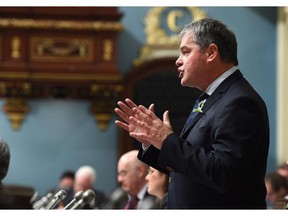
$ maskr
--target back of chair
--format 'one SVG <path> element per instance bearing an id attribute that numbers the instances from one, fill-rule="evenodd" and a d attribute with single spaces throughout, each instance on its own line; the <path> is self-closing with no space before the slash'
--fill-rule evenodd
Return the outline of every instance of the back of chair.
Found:
<path id="1" fill-rule="evenodd" d="M 31 200 L 34 194 L 35 194 L 35 190 L 31 187 L 15 185 L 2 185 L 0 188 L 0 209 L 33 209 L 32 206 Z"/>

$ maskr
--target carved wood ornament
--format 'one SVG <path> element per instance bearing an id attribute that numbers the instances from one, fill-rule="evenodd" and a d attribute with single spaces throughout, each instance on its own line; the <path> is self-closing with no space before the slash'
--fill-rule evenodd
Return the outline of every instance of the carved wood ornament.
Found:
<path id="1" fill-rule="evenodd" d="M 91 111 L 98 123 L 100 129 L 105 130 L 112 115 L 115 104 L 122 91 L 122 78 L 116 64 L 117 40 L 118 33 L 124 28 L 119 21 L 122 16 L 115 7 L 0 7 L 0 97 L 5 99 L 5 103 L 2 108 L 7 114 L 13 129 L 19 129 L 23 121 L 29 112 L 28 99 L 59 98 L 66 98 L 91 100 Z"/>

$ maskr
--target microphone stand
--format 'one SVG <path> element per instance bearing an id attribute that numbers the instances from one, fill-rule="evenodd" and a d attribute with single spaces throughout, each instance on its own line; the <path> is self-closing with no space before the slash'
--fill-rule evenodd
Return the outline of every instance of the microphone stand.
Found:
<path id="1" fill-rule="evenodd" d="M 47 205 L 46 210 L 52 209 L 62 200 L 66 197 L 67 194 L 63 189 L 61 190 L 55 194 L 55 195 L 51 202 Z"/>
<path id="2" fill-rule="evenodd" d="M 72 208 L 76 203 L 77 202 L 82 198 L 84 193 L 83 191 L 80 191 L 76 193 L 73 200 L 68 204 L 64 207 L 64 210 L 68 210 Z"/>

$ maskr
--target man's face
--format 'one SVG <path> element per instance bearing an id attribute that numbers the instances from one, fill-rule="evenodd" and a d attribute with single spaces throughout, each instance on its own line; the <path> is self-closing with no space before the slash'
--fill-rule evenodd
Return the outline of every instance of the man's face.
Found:
<path id="1" fill-rule="evenodd" d="M 59 184 L 60 188 L 68 190 L 69 188 L 73 188 L 74 183 L 74 179 L 69 177 L 66 177 L 62 179 L 61 180 Z"/>
<path id="2" fill-rule="evenodd" d="M 139 176 L 139 171 L 138 173 L 137 169 L 133 168 L 129 162 L 125 161 L 119 161 L 118 166 L 118 182 L 122 189 L 128 193 L 132 195 L 136 195 L 138 193 L 138 189 L 139 185 L 138 186 Z"/>
<path id="3" fill-rule="evenodd" d="M 92 185 L 91 179 L 89 177 L 85 176 L 80 176 L 76 178 L 75 177 L 74 190 L 76 192 L 78 192 L 82 190 L 83 191 L 87 191 L 85 190 L 91 189 Z"/>
<path id="4" fill-rule="evenodd" d="M 181 41 L 180 46 L 180 53 L 179 57 L 176 62 L 176 64 L 178 67 L 179 78 L 181 79 L 181 85 L 183 86 L 200 88 L 201 89 L 202 84 L 205 79 L 205 75 L 207 72 L 206 66 L 207 54 L 205 50 L 201 50 L 199 45 L 193 41 L 193 37 L 189 34 L 185 33 Z"/>

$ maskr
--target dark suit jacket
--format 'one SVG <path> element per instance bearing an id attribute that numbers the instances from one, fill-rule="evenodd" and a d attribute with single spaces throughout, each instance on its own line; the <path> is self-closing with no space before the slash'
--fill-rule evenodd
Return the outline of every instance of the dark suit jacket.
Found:
<path id="1" fill-rule="evenodd" d="M 196 115 L 191 126 L 179 136 L 172 134 L 167 137 L 163 144 L 161 151 L 152 146 L 144 153 L 141 148 L 137 157 L 144 162 L 166 173 L 170 173 L 170 181 L 168 193 L 168 208 L 179 209 L 257 209 L 266 208 L 265 198 L 266 194 L 266 190 L 264 181 L 269 144 L 269 125 L 267 112 L 265 103 L 252 87 L 245 79 L 238 69 L 236 72 L 223 81 L 206 101 L 202 112 Z"/>

